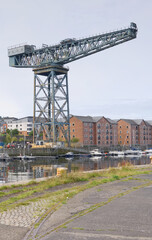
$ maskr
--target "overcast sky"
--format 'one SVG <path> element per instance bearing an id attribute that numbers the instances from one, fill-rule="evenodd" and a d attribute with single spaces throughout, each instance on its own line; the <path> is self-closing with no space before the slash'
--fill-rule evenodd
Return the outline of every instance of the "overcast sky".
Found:
<path id="1" fill-rule="evenodd" d="M 152 0 L 63 0 L 7 0 L 1 1 L 0 8 L 0 22 L 1 26 L 0 43 L 0 115 L 4 116 L 25 117 L 23 116 L 33 115 L 33 74 L 32 69 L 18 69 L 9 67 L 7 52 L 7 47 L 22 43 L 33 44 L 40 48 L 43 43 L 50 45 L 57 43 L 66 38 L 77 38 L 84 37 L 123 28 L 129 26 L 131 22 L 136 22 L 138 29 L 138 35 L 136 39 L 130 41 L 117 46 L 82 59 L 68 64 L 70 69 L 69 74 L 69 82 L 70 114 L 81 115 L 103 116 L 115 119 L 124 118 L 135 118 L 152 119 L 152 17 Z"/>

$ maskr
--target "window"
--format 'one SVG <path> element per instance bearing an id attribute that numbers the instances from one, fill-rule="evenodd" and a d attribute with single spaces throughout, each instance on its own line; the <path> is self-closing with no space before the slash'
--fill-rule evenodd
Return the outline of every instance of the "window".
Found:
<path id="1" fill-rule="evenodd" d="M 129 136 L 126 137 L 129 138 Z"/>
<path id="2" fill-rule="evenodd" d="M 120 138 L 121 140 L 121 135 Z"/>
<path id="3" fill-rule="evenodd" d="M 122 132 L 123 131 L 120 131 L 120 135 Z"/>
<path id="4" fill-rule="evenodd" d="M 85 121 L 84 126 L 88 126 L 88 122 L 87 124 Z"/>
<path id="5" fill-rule="evenodd" d="M 108 145 L 109 143 L 107 140 L 106 144 Z"/>
<path id="6" fill-rule="evenodd" d="M 100 141 L 98 141 L 98 144 L 100 144 Z"/>
<path id="7" fill-rule="evenodd" d="M 109 138 L 107 134 L 106 139 L 107 141 Z"/>
<path id="8" fill-rule="evenodd" d="M 128 128 L 128 126 L 125 127 Z"/>
<path id="9" fill-rule="evenodd" d="M 112 140 L 112 136 L 110 136 L 110 140 Z"/>
<path id="10" fill-rule="evenodd" d="M 108 123 L 107 125 L 106 123 L 106 129 L 110 128 L 109 127 Z"/>
<path id="11" fill-rule="evenodd" d="M 97 126 L 99 129 L 101 126 L 99 122 Z"/>
<path id="12" fill-rule="evenodd" d="M 110 133 L 108 132 L 110 131 L 106 130 L 106 134 Z"/>
<path id="13" fill-rule="evenodd" d="M 73 131 L 74 132 L 75 132 L 74 128 Z"/>
<path id="14" fill-rule="evenodd" d="M 85 134 L 84 137 L 87 138 L 88 138 L 88 135 Z"/>
<path id="15" fill-rule="evenodd" d="M 90 140 L 94 139 L 93 138 L 92 134 L 91 136 L 90 134 Z"/>
<path id="16" fill-rule="evenodd" d="M 101 130 L 99 129 L 97 131 L 99 135 L 101 132 Z"/>
<path id="17" fill-rule="evenodd" d="M 75 126 L 75 123 L 72 123 L 72 126 Z"/>
<path id="18" fill-rule="evenodd" d="M 129 142 L 130 141 L 127 141 L 127 145 Z"/>
<path id="19" fill-rule="evenodd" d="M 91 123 L 89 125 L 91 129 L 93 126 L 93 124 Z"/>
<path id="20" fill-rule="evenodd" d="M 121 126 L 120 127 L 121 129 Z"/>
<path id="21" fill-rule="evenodd" d="M 73 138 L 75 138 L 75 135 L 73 135 Z"/>
<path id="22" fill-rule="evenodd" d="M 98 140 L 100 140 L 100 135 L 98 135 Z"/>

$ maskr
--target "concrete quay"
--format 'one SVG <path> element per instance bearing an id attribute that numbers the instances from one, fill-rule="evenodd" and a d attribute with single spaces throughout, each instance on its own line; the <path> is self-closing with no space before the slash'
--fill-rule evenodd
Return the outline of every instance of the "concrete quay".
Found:
<path id="1" fill-rule="evenodd" d="M 0 240 L 31 240 L 35 239 L 52 240 L 72 240 L 100 239 L 107 240 L 117 239 L 124 240 L 148 240 L 152 239 L 152 229 L 151 225 L 152 219 L 152 174 L 145 174 L 143 175 L 134 176 L 130 178 L 100 185 L 84 191 L 70 199 L 58 209 L 50 214 L 40 226 L 36 229 L 32 227 L 33 223 L 39 218 L 39 215 L 46 211 L 48 202 L 44 200 L 39 201 L 26 206 L 21 206 L 12 210 L 0 214 Z M 31 231 L 29 235 L 30 228 Z"/>

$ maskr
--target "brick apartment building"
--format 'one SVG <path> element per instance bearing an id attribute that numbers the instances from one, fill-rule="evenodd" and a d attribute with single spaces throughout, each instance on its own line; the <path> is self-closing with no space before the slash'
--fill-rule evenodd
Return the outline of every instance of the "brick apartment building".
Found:
<path id="1" fill-rule="evenodd" d="M 87 145 L 96 145 L 96 135 L 95 131 L 96 131 L 94 119 L 92 117 L 88 116 L 72 116 L 70 119 L 70 133 L 71 139 L 74 138 L 78 138 L 79 140 L 79 142 L 82 146 Z"/>
<path id="2" fill-rule="evenodd" d="M 102 117 L 100 117 L 96 122 L 96 145 L 99 146 L 106 146 L 111 147 L 109 146 L 114 146 L 118 145 L 118 135 L 117 126 L 117 122 L 116 120 L 112 120 L 108 118 Z"/>
<path id="3" fill-rule="evenodd" d="M 74 138 L 78 138 L 81 145 L 85 146 L 89 145 L 90 146 L 96 145 L 100 147 L 101 146 L 114 146 L 118 144 L 118 142 L 117 121 L 112 120 L 108 118 L 106 118 L 102 116 L 97 117 L 85 116 L 72 116 L 70 119 L 70 131 L 71 139 Z"/>
<path id="4" fill-rule="evenodd" d="M 152 126 L 149 122 L 142 119 L 133 120 L 127 119 L 120 119 L 118 122 L 118 144 L 124 146 L 139 146 L 137 145 L 143 146 L 147 146 L 152 144 L 152 137 L 151 139 L 152 133 Z"/>
<path id="5" fill-rule="evenodd" d="M 145 146 L 150 145 L 152 144 L 152 137 L 151 139 L 152 133 L 152 127 L 150 123 L 149 122 L 142 119 L 143 120 L 134 120 L 138 125 L 138 133 L 139 137 L 138 139 L 139 143 L 138 144 L 142 146 L 147 145 Z"/>
<path id="6" fill-rule="evenodd" d="M 139 136 L 138 125 L 135 121 L 128 119 L 120 119 L 118 122 L 118 144 L 124 146 L 138 145 L 139 143 Z"/>

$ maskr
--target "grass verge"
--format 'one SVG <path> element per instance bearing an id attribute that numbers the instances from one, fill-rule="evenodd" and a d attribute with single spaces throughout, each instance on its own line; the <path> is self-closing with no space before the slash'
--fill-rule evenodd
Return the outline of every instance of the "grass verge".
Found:
<path id="1" fill-rule="evenodd" d="M 81 173 L 77 172 L 77 173 L 64 174 L 59 177 L 55 177 L 42 182 L 38 182 L 32 181 L 25 185 L 13 185 L 8 188 L 4 186 L 0 188 L 0 198 L 5 197 L 5 200 L 0 202 L 0 212 L 6 211 L 7 209 L 11 209 L 23 205 L 27 205 L 32 202 L 37 201 L 41 199 L 50 199 L 49 204 L 45 208 L 52 207 L 59 202 L 66 203 L 67 199 L 72 197 L 78 193 L 87 189 L 97 186 L 101 184 L 110 182 L 128 177 L 132 177 L 136 175 L 143 174 L 150 174 L 152 171 L 151 169 L 147 170 L 143 169 L 137 169 L 132 166 L 126 166 L 128 167 L 123 166 L 122 168 L 111 168 L 105 171 L 90 172 L 86 173 Z M 50 189 L 57 186 L 70 183 L 75 183 L 78 182 L 86 182 L 86 184 L 57 191 L 53 192 L 46 192 L 46 190 Z M 41 196 L 37 195 L 42 192 Z M 11 194 L 14 194 L 11 198 Z"/>

